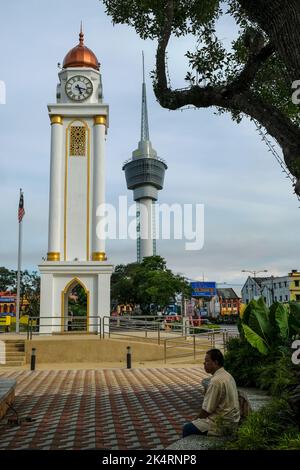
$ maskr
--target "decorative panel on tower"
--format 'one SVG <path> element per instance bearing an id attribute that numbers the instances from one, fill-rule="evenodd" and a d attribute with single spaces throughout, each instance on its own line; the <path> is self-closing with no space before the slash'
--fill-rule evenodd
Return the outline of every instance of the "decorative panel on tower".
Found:
<path id="1" fill-rule="evenodd" d="M 79 126 L 72 125 L 70 129 L 70 146 L 69 153 L 70 151 L 70 156 L 86 156 L 86 129 L 83 125 Z"/>

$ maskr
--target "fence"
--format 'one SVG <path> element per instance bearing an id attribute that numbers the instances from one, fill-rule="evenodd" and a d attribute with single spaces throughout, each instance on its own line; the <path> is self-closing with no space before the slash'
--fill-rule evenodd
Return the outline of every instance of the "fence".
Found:
<path id="1" fill-rule="evenodd" d="M 226 344 L 228 340 L 228 333 L 226 329 L 214 330 L 214 329 L 207 332 L 192 334 L 185 334 L 181 336 L 166 338 L 164 340 L 164 362 L 166 363 L 167 359 L 176 357 L 177 358 L 188 357 L 193 356 L 194 360 L 196 359 L 197 355 L 203 354 L 209 349 L 216 348 L 226 351 Z M 176 353 L 168 356 L 168 352 L 174 350 Z M 179 353 L 181 349 L 183 353 Z"/>
<path id="2" fill-rule="evenodd" d="M 120 336 L 140 338 L 145 338 L 150 341 L 156 341 L 159 345 L 166 334 L 182 333 L 182 335 L 187 334 L 187 330 L 182 318 L 178 317 L 178 322 L 166 322 L 164 317 L 154 316 L 120 316 L 122 317 L 106 316 L 102 317 L 96 316 L 84 317 L 80 316 L 72 317 L 64 317 L 56 316 L 54 317 L 29 317 L 27 328 L 27 338 L 31 339 L 33 334 L 67 334 L 92 332 L 100 335 L 100 339 L 106 335 L 110 338 L 116 336 Z"/>
<path id="3" fill-rule="evenodd" d="M 102 326 L 101 317 L 95 316 L 84 317 L 82 316 L 62 317 L 56 316 L 54 317 L 29 317 L 27 328 L 27 339 L 32 339 L 32 335 L 55 334 L 84 334 L 88 333 L 95 334 L 99 334 L 100 340 L 102 336 Z"/>
<path id="4" fill-rule="evenodd" d="M 226 352 L 226 345 L 229 337 L 237 336 L 237 333 L 223 329 L 208 329 L 200 332 L 201 328 L 192 327 L 185 317 L 180 317 L 178 322 L 166 323 L 164 317 L 152 316 L 124 316 L 118 317 L 106 316 L 102 317 L 96 316 L 87 317 L 77 317 L 72 317 L 72 321 L 66 317 L 54 317 L 29 318 L 27 330 L 27 339 L 31 339 L 34 334 L 55 334 L 80 334 L 91 333 L 98 334 L 100 339 L 104 339 L 107 335 L 110 339 L 125 338 L 133 338 L 136 340 L 145 340 L 164 345 L 164 357 L 165 363 L 169 357 L 179 357 L 192 356 L 195 360 L 197 355 L 202 354 L 210 348 L 217 348 Z"/>
<path id="5" fill-rule="evenodd" d="M 118 336 L 140 338 L 145 338 L 150 341 L 155 341 L 160 345 L 162 329 L 164 330 L 164 325 L 160 317 L 156 316 L 148 317 L 150 316 L 134 316 L 136 317 L 123 316 L 119 317 L 103 316 L 103 339 L 106 334 L 111 338 Z"/>

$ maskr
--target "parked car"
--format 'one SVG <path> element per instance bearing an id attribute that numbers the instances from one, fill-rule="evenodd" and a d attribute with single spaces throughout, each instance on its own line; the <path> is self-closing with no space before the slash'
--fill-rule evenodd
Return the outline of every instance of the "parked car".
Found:
<path id="1" fill-rule="evenodd" d="M 165 322 L 170 322 L 179 321 L 181 320 L 181 316 L 180 316 L 175 313 L 172 313 L 165 316 Z"/>
<path id="2" fill-rule="evenodd" d="M 201 324 L 208 324 L 208 325 L 213 323 L 208 319 L 204 318 L 201 319 Z"/>

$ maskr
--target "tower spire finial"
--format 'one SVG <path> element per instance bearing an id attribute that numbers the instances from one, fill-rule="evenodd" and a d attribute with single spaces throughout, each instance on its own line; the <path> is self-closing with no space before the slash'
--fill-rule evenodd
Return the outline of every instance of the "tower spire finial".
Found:
<path id="1" fill-rule="evenodd" d="M 141 123 L 141 142 L 144 141 L 150 141 L 149 134 L 148 114 L 147 107 L 146 87 L 145 78 L 145 74 L 144 57 L 144 53 L 142 50 L 142 63 L 143 73 L 142 94 L 142 102 Z"/>
<path id="2" fill-rule="evenodd" d="M 84 41 L 83 25 L 82 20 L 81 23 L 80 27 L 79 40 L 79 44 L 82 45 L 83 45 Z"/>

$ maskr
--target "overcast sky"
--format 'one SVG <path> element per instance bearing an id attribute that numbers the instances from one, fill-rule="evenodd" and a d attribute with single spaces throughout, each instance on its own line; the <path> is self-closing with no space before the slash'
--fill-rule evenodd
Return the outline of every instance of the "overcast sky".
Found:
<path id="1" fill-rule="evenodd" d="M 141 73 L 141 51 L 145 50 L 150 135 L 154 148 L 168 163 L 164 190 L 158 195 L 161 203 L 197 203 L 205 205 L 205 247 L 199 251 L 184 251 L 184 241 L 157 241 L 158 253 L 166 258 L 170 268 L 191 278 L 240 284 L 246 279 L 241 269 L 257 270 L 266 269 L 273 275 L 284 274 L 290 270 L 300 268 L 299 252 L 300 220 L 299 206 L 290 181 L 286 179 L 278 164 L 262 142 L 252 123 L 246 119 L 240 126 L 231 121 L 230 115 L 215 116 L 212 110 L 191 110 L 171 112 L 160 107 L 154 96 L 149 75 L 154 66 L 156 45 L 152 42 L 140 40 L 133 29 L 121 25 L 113 26 L 109 17 L 105 15 L 102 3 L 97 0 L 11 0 L 1 4 L 1 57 L 0 80 L 5 81 L 7 90 L 7 105 L 0 105 L 0 212 L 0 265 L 16 269 L 18 236 L 17 207 L 20 187 L 24 188 L 26 213 L 23 225 L 23 268 L 35 269 L 47 251 L 50 131 L 47 103 L 54 103 L 58 75 L 57 63 L 62 61 L 68 51 L 77 44 L 80 21 L 84 20 L 85 44 L 94 51 L 100 61 L 105 100 L 110 106 L 110 125 L 107 143 L 107 202 L 116 204 L 119 195 L 128 195 L 130 203 L 133 195 L 127 191 L 122 164 L 136 148 L 140 133 Z M 172 40 L 169 52 L 169 65 L 172 86 L 184 88 L 187 63 L 184 54 L 187 48 L 193 48 L 192 41 L 188 39 Z M 108 241 L 106 251 L 112 264 L 132 262 L 136 259 L 136 241 Z M 235 29 L 229 18 L 220 25 L 222 39 L 229 41 Z"/>

